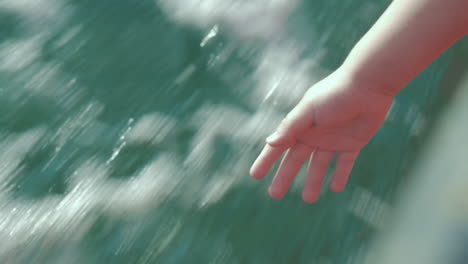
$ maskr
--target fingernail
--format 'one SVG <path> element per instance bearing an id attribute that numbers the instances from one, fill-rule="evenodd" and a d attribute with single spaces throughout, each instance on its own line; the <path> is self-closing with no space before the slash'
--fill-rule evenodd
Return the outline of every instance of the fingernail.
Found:
<path id="1" fill-rule="evenodd" d="M 330 187 L 330 188 L 333 192 L 338 193 L 342 192 L 344 190 L 344 186 L 342 186 L 342 184 L 335 183 L 335 184 L 332 183 Z"/>
<path id="2" fill-rule="evenodd" d="M 313 193 L 303 193 L 302 196 L 302 198 L 306 203 L 311 204 L 317 202 L 319 197 L 317 197 L 317 195 Z"/>
<path id="3" fill-rule="evenodd" d="M 268 191 L 270 195 L 273 199 L 279 200 L 283 198 L 285 194 L 282 193 L 282 190 L 278 189 L 279 188 L 274 188 L 270 187 Z"/>

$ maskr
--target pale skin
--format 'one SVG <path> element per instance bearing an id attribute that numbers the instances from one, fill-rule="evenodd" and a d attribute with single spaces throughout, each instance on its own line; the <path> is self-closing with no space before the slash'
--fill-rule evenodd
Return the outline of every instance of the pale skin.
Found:
<path id="1" fill-rule="evenodd" d="M 445 51 L 468 33 L 468 0 L 394 0 L 380 18 L 355 46 L 341 66 L 333 73 L 309 89 L 301 100 L 284 119 L 273 134 L 267 138 L 265 147 L 252 166 L 250 173 L 256 179 L 263 179 L 279 159 L 284 155 L 269 190 L 271 197 L 277 199 L 283 198 L 303 165 L 308 161 L 307 177 L 303 190 L 302 197 L 305 202 L 312 203 L 318 200 L 323 181 L 333 158 L 336 157 L 336 166 L 330 187 L 333 192 L 341 192 L 345 187 L 354 164 L 359 154 L 383 124 L 395 95 Z"/>

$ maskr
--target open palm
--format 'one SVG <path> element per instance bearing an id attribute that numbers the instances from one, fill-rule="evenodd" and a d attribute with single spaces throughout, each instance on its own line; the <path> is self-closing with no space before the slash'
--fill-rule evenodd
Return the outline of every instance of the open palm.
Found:
<path id="1" fill-rule="evenodd" d="M 304 201 L 312 203 L 318 200 L 322 184 L 330 164 L 335 155 L 337 156 L 336 167 L 331 185 L 332 192 L 340 192 L 344 189 L 353 166 L 361 150 L 370 140 L 382 125 L 393 100 L 392 96 L 376 93 L 372 87 L 354 82 L 344 74 L 335 72 L 309 89 L 297 106 L 290 112 L 271 136 L 267 138 L 267 144 L 253 165 L 250 172 L 253 177 L 257 179 L 264 178 L 279 159 L 286 152 L 269 190 L 270 195 L 276 199 L 281 199 L 287 192 L 293 181 L 305 162 L 309 160 L 307 177 L 302 196 Z"/>

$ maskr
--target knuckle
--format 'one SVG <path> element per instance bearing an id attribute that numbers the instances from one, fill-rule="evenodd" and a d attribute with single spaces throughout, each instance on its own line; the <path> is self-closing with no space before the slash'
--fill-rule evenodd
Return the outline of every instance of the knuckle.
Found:
<path id="1" fill-rule="evenodd" d="M 290 122 L 290 117 L 288 116 L 286 116 L 280 123 L 278 127 L 278 131 L 283 132 L 283 131 L 287 131 L 290 125 L 291 121 Z"/>

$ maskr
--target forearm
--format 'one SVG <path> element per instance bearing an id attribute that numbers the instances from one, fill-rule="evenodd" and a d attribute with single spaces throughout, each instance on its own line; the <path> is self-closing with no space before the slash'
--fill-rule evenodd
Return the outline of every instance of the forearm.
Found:
<path id="1" fill-rule="evenodd" d="M 375 84 L 376 88 L 385 93 L 395 95 L 446 50 L 458 40 L 468 33 L 468 0 L 395 0 L 369 31 L 357 44 L 346 59 L 341 68 L 350 73 L 355 78 Z"/>

